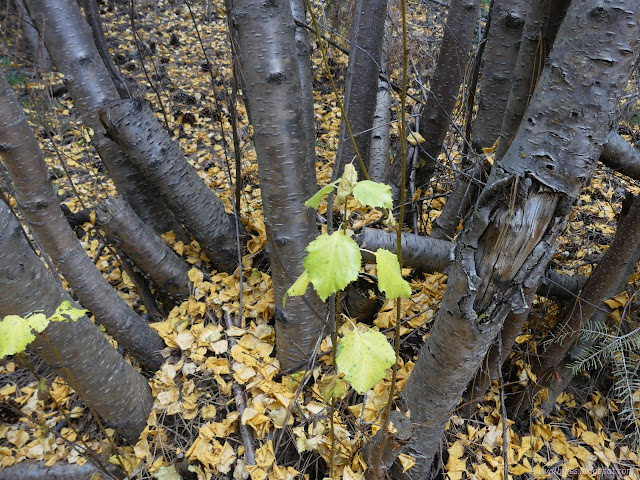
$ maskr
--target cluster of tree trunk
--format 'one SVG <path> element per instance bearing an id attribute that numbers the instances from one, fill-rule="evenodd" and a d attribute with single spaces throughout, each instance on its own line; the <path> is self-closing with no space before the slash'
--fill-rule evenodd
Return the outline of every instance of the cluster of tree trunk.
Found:
<path id="1" fill-rule="evenodd" d="M 462 398 L 471 400 L 482 395 L 507 357 L 526 320 L 536 293 L 576 303 L 567 309 L 563 324 L 576 332 L 602 301 L 624 287 L 639 254 L 640 233 L 636 201 L 622 223 L 627 243 L 618 238 L 590 278 L 568 278 L 546 270 L 574 202 L 591 177 L 598 160 L 633 178 L 640 178 L 640 154 L 616 133 L 615 114 L 640 50 L 640 4 L 634 0 L 530 0 L 494 0 L 483 27 L 473 35 L 480 16 L 480 0 L 451 0 L 447 9 L 444 35 L 433 75 L 424 82 L 428 86 L 418 128 L 426 142 L 409 154 L 416 157 L 413 189 L 430 183 L 458 105 L 465 107 L 466 123 L 458 134 L 465 156 L 457 167 L 460 174 L 430 237 L 403 233 L 403 259 L 418 271 L 446 271 L 447 287 L 433 326 L 401 395 L 410 414 L 412 431 L 405 450 L 416 458 L 416 466 L 404 473 L 393 467 L 393 455 L 373 477 L 427 478 L 448 419 Z M 99 207 L 99 223 L 118 250 L 148 276 L 171 302 L 189 296 L 187 268 L 156 235 L 172 230 L 184 238 L 194 235 L 215 268 L 230 272 L 237 268 L 244 244 L 244 228 L 200 178 L 146 104 L 128 97 L 128 91 L 99 50 L 101 31 L 94 15 L 93 35 L 75 0 L 25 0 L 26 6 L 87 127 L 93 130 L 93 143 L 120 194 Z M 238 49 L 248 110 L 251 114 L 274 291 L 277 355 L 283 369 L 302 368 L 312 360 L 320 339 L 331 331 L 327 308 L 312 290 L 281 305 L 284 292 L 301 273 L 305 247 L 319 234 L 314 212 L 302 205 L 316 190 L 312 77 L 308 37 L 300 28 L 306 19 L 302 0 L 236 0 L 227 3 Z M 0 151 L 24 219 L 53 266 L 66 279 L 78 299 L 128 352 L 150 372 L 161 366 L 163 342 L 111 289 L 79 244 L 58 205 L 39 147 L 7 83 L 0 84 Z M 399 185 L 388 140 L 389 86 L 384 77 L 386 0 L 354 1 L 344 107 L 334 178 L 354 159 L 364 175 L 370 168 L 377 180 Z M 85 398 L 111 424 L 132 440 L 142 429 L 152 401 L 145 381 L 108 344 L 93 323 L 84 318 L 76 325 L 59 324 L 48 328 L 34 347 L 52 365 L 60 367 L 54 346 Z M 12 213 L 0 202 L 0 315 L 53 310 L 67 295 L 30 249 Z M 576 347 L 574 334 L 551 346 L 537 366 L 544 381 L 553 382 L 552 368 L 565 368 Z M 379 230 L 363 229 L 356 238 L 369 250 L 395 245 L 395 238 Z M 483 163 L 482 150 L 498 140 L 493 166 Z M 84 1 L 86 13 L 90 16 L 92 0 Z M 564 386 L 571 375 L 560 375 Z"/>

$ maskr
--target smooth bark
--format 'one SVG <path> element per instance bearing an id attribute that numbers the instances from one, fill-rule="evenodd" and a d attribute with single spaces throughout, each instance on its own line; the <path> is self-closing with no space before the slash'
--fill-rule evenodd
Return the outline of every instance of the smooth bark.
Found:
<path id="1" fill-rule="evenodd" d="M 73 99 L 74 104 L 82 116 L 85 126 L 93 131 L 92 143 L 100 156 L 120 194 L 124 196 L 137 214 L 158 233 L 165 233 L 171 230 L 178 236 L 186 239 L 186 235 L 173 214 L 163 203 L 161 197 L 128 160 L 117 144 L 104 136 L 104 130 L 98 118 L 98 109 L 108 101 L 119 99 L 119 95 L 94 44 L 91 32 L 75 0 L 25 0 L 38 29 L 43 35 L 45 43 L 58 70 L 63 73 L 65 84 Z"/>
<path id="2" fill-rule="evenodd" d="M 621 0 L 605 3 L 591 0 L 572 3 L 558 34 L 553 51 L 529 106 L 523 123 L 502 162 L 495 166 L 471 218 L 456 242 L 456 260 L 449 273 L 447 287 L 433 327 L 405 387 L 405 398 L 416 428 L 409 451 L 417 458 L 416 466 L 408 472 L 412 478 L 423 478 L 429 470 L 448 418 L 500 330 L 509 311 L 519 313 L 526 309 L 524 291 L 537 286 L 548 262 L 552 257 L 556 240 L 564 228 L 567 214 L 580 189 L 591 177 L 607 131 L 608 123 L 626 84 L 631 67 L 638 54 L 640 3 Z"/>
<path id="3" fill-rule="evenodd" d="M 544 28 L 547 21 L 551 0 L 533 0 L 530 4 L 522 34 L 521 42 L 510 92 L 501 126 L 499 143 L 494 157 L 499 160 L 504 156 L 519 126 L 536 84 L 539 75 L 546 59 L 547 49 L 543 41 Z"/>
<path id="4" fill-rule="evenodd" d="M 421 115 L 419 132 L 426 141 L 421 145 L 416 173 L 416 187 L 423 187 L 428 186 L 449 127 L 460 89 L 461 84 L 465 76 L 480 4 L 479 0 L 452 0 L 450 4 L 435 71 L 430 83 L 428 99 Z"/>
<path id="5" fill-rule="evenodd" d="M 377 92 L 378 78 L 381 68 L 384 31 L 388 0 L 356 0 L 353 9 L 349 61 L 346 76 L 344 107 L 357 149 L 367 171 L 369 167 L 370 148 Z M 340 176 L 345 165 L 353 161 L 361 179 L 363 174 L 356 156 L 356 151 L 348 130 L 345 119 L 342 118 L 339 142 L 334 173 L 335 179 Z"/>
<path id="6" fill-rule="evenodd" d="M 157 236 L 155 232 L 136 215 L 126 202 L 114 197 L 108 197 L 97 207 L 97 214 L 100 227 L 108 232 L 108 236 L 116 242 L 116 247 L 121 250 L 130 259 L 156 284 L 161 291 L 167 294 L 175 301 L 182 301 L 188 299 L 191 292 L 191 283 L 188 277 L 188 266 L 180 257 Z"/>
<path id="7" fill-rule="evenodd" d="M 35 65 L 47 71 L 51 71 L 52 62 L 48 52 L 44 46 L 29 14 L 24 5 L 23 0 L 13 0 L 14 7 L 19 18 L 20 28 L 22 33 L 22 37 L 29 53 L 33 59 Z"/>
<path id="8" fill-rule="evenodd" d="M 620 135 L 614 131 L 610 131 L 607 136 L 605 144 L 599 160 L 610 168 L 635 180 L 640 180 L 640 152 Z"/>
<path id="9" fill-rule="evenodd" d="M 315 171 L 310 171 L 307 162 L 303 161 L 305 153 L 305 136 L 300 101 L 300 84 L 295 45 L 295 28 L 288 0 L 274 0 L 266 3 L 259 0 L 239 0 L 234 2 L 233 19 L 239 35 L 240 56 L 255 130 L 254 139 L 258 162 L 258 169 L 276 307 L 276 340 L 277 352 L 282 368 L 301 367 L 312 354 L 318 340 L 330 331 L 325 326 L 325 307 L 312 289 L 305 296 L 288 298 L 285 309 L 282 304 L 283 294 L 302 272 L 302 260 L 306 254 L 304 249 L 318 234 L 313 210 L 304 206 L 304 202 L 315 193 Z"/>
<path id="10" fill-rule="evenodd" d="M 148 182 L 153 185 L 183 225 L 188 229 L 207 255 L 212 265 L 219 269 L 231 273 L 238 267 L 238 255 L 235 222 L 233 216 L 225 212 L 224 204 L 207 186 L 194 168 L 187 160 L 179 146 L 167 133 L 154 115 L 148 104 L 132 99 L 111 102 L 100 109 L 99 115 L 109 137 L 118 143 Z M 241 242 L 244 236 L 244 229 L 240 226 Z"/>
<path id="11" fill-rule="evenodd" d="M 298 63 L 301 92 L 302 111 L 305 140 L 305 159 L 308 163 L 307 167 L 315 173 L 316 169 L 316 153 L 315 149 L 316 135 L 314 108 L 313 77 L 313 73 L 311 61 L 311 48 L 307 31 L 297 23 L 306 24 L 306 10 L 304 0 L 290 0 L 290 5 L 293 17 L 296 22 L 295 38 L 296 48 L 296 58 Z"/>
<path id="12" fill-rule="evenodd" d="M 84 8 L 85 17 L 91 29 L 95 45 L 112 80 L 121 98 L 130 98 L 131 96 L 129 89 L 122 77 L 120 73 L 116 68 L 111 57 L 104 33 L 96 0 L 81 0 L 82 7 Z"/>
<path id="13" fill-rule="evenodd" d="M 61 359 L 66 370 L 72 376 L 72 381 L 67 379 L 70 385 L 75 385 L 84 399 L 106 422 L 130 441 L 135 442 L 145 426 L 153 401 L 149 387 L 144 377 L 139 373 L 120 356 L 95 324 L 85 316 L 75 322 L 53 322 L 30 345 L 48 364 L 56 368 L 60 375 L 65 376 L 59 361 Z M 11 315 L 25 316 L 38 311 L 50 316 L 63 301 L 73 301 L 47 269 L 29 246 L 17 220 L 2 201 L 0 203 L 0 317 Z"/>
<path id="14" fill-rule="evenodd" d="M 486 48 L 484 53 L 478 97 L 476 118 L 473 124 L 473 135 L 472 146 L 476 152 L 481 152 L 483 148 L 491 147 L 498 138 L 500 134 L 504 112 L 512 85 L 514 70 L 516 63 L 529 2 L 528 0 L 494 0 L 491 23 L 488 35 Z"/>
<path id="15" fill-rule="evenodd" d="M 159 351 L 164 348 L 164 343 L 142 318 L 135 314 L 131 309 L 107 282 L 87 255 L 65 218 L 59 205 L 57 197 L 49 180 L 49 173 L 37 140 L 30 128 L 21 107 L 4 77 L 0 77 L 0 153 L 13 182 L 18 202 L 36 236 L 58 270 L 66 279 L 85 307 L 89 309 L 119 343 L 151 370 L 157 369 L 164 363 Z"/>

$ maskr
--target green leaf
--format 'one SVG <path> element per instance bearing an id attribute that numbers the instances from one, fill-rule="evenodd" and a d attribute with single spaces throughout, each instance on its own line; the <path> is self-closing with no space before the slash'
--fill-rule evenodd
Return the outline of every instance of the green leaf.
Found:
<path id="1" fill-rule="evenodd" d="M 339 184 L 337 192 L 335 201 L 335 205 L 338 206 L 344 204 L 346 201 L 347 196 L 351 194 L 357 182 L 357 173 L 353 164 L 345 164 L 344 172 Z"/>
<path id="2" fill-rule="evenodd" d="M 387 368 L 391 367 L 395 362 L 395 352 L 383 334 L 377 331 L 369 330 L 363 334 L 355 329 L 352 333 L 341 339 L 336 352 L 336 361 L 339 372 L 344 373 L 345 379 L 358 393 L 362 394 L 370 389 L 385 377 Z"/>
<path id="3" fill-rule="evenodd" d="M 357 183 L 353 189 L 353 195 L 361 204 L 366 206 L 387 208 L 391 209 L 393 204 L 392 199 L 391 188 L 389 185 L 375 182 L 368 180 L 364 180 Z"/>
<path id="4" fill-rule="evenodd" d="M 361 263 L 361 255 L 358 246 L 354 240 L 340 232 L 335 232 L 331 235 L 324 234 L 314 240 L 306 247 L 307 255 L 302 263 L 308 274 L 309 278 L 321 299 L 325 301 L 331 294 L 343 289 L 351 282 L 357 279 Z"/>
<path id="5" fill-rule="evenodd" d="M 285 307 L 287 298 L 291 296 L 299 296 L 304 295 L 307 289 L 310 280 L 306 269 L 298 278 L 294 283 L 285 293 L 283 297 L 283 307 Z"/>
<path id="6" fill-rule="evenodd" d="M 411 295 L 411 288 L 408 282 L 402 278 L 401 269 L 398 260 L 397 255 L 392 253 L 385 249 L 378 249 L 375 254 L 376 256 L 378 280 L 378 288 L 385 293 L 387 299 L 400 297 L 403 298 L 409 298 Z"/>
<path id="7" fill-rule="evenodd" d="M 24 351 L 29 343 L 36 339 L 28 320 L 16 315 L 7 315 L 0 323 L 0 358 L 8 355 L 12 355 Z"/>
<path id="8" fill-rule="evenodd" d="M 177 471 L 175 465 L 172 465 L 168 467 L 159 467 L 156 473 L 155 476 L 158 480 L 182 480 L 181 475 Z"/>
<path id="9" fill-rule="evenodd" d="M 43 313 L 37 313 L 39 314 L 34 314 L 28 317 L 26 320 L 29 326 L 33 329 L 40 333 L 45 330 L 48 325 L 49 325 L 50 321 Z"/>
<path id="10" fill-rule="evenodd" d="M 321 395 L 326 404 L 329 404 L 331 401 L 343 398 L 346 392 L 345 383 L 336 375 L 327 375 L 318 382 L 318 387 Z"/>
<path id="11" fill-rule="evenodd" d="M 310 199 L 306 201 L 304 205 L 311 208 L 317 209 L 319 206 L 324 196 L 332 192 L 333 190 L 340 181 L 341 180 L 337 180 L 320 189 L 315 195 L 313 195 Z"/>
<path id="12" fill-rule="evenodd" d="M 74 308 L 69 301 L 63 301 L 56 309 L 54 313 L 50 318 L 51 321 L 62 322 L 67 322 L 69 319 L 75 322 L 76 321 L 88 313 L 88 310 L 82 309 Z"/>

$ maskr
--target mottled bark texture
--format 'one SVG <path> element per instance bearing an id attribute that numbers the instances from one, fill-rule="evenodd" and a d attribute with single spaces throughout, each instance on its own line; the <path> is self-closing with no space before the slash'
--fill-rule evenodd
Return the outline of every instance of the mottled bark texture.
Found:
<path id="1" fill-rule="evenodd" d="M 130 441 L 135 442 L 146 425 L 146 419 L 151 410 L 153 400 L 146 379 L 122 358 L 96 326 L 86 316 L 75 322 L 53 322 L 45 330 L 43 335 L 38 335 L 31 346 L 48 364 L 56 368 L 60 375 L 65 376 L 58 359 L 58 354 L 83 398 L 109 425 L 117 430 Z M 30 247 L 17 220 L 2 201 L 0 203 L 0 317 L 11 315 L 25 316 L 38 311 L 50 316 L 63 301 L 73 301 L 43 264 Z"/>
<path id="2" fill-rule="evenodd" d="M 119 99 L 119 95 L 94 44 L 91 32 L 75 0 L 25 0 L 37 28 L 43 35 L 45 44 L 58 70 L 63 73 L 65 85 L 73 98 L 74 104 L 82 116 L 85 126 L 94 132 L 92 142 L 120 194 L 124 196 L 137 214 L 159 234 L 172 230 L 179 236 L 187 237 L 173 214 L 164 204 L 160 196 L 128 160 L 117 144 L 104 136 L 104 130 L 98 118 L 98 109 L 108 101 Z"/>
<path id="3" fill-rule="evenodd" d="M 331 330 L 325 327 L 325 306 L 310 288 L 305 296 L 289 298 L 284 309 L 282 302 L 283 294 L 302 272 L 306 246 L 317 236 L 314 211 L 304 206 L 304 202 L 315 193 L 315 171 L 310 171 L 305 160 L 305 136 L 300 101 L 300 86 L 295 45 L 295 28 L 288 0 L 274 0 L 266 3 L 260 0 L 236 0 L 234 4 L 233 19 L 239 35 L 240 57 L 245 78 L 254 128 L 254 138 L 257 155 L 261 191 L 276 308 L 276 341 L 278 358 L 283 368 L 300 367 L 312 354 L 318 340 Z"/>
<path id="4" fill-rule="evenodd" d="M 160 351 L 165 345 L 156 332 L 151 329 L 146 322 L 133 311 L 107 282 L 87 255 L 67 222 L 59 205 L 57 197 L 49 180 L 49 175 L 42 152 L 17 100 L 5 79 L 0 76 L 0 154 L 12 179 L 19 205 L 40 243 L 52 260 L 56 268 L 66 279 L 84 306 L 89 309 L 112 336 L 130 353 L 151 370 L 157 370 L 163 363 Z"/>
<path id="5" fill-rule="evenodd" d="M 435 168 L 437 159 L 439 155 L 449 127 L 461 84 L 465 76 L 477 18 L 480 0 L 451 0 L 449 8 L 442 41 L 434 74 L 430 82 L 428 97 L 421 116 L 419 132 L 426 141 L 421 145 L 416 171 L 415 181 L 417 187 L 427 187 Z"/>
<path id="6" fill-rule="evenodd" d="M 308 164 L 307 167 L 315 173 L 316 169 L 316 150 L 315 152 L 316 134 L 314 108 L 313 75 L 311 60 L 311 48 L 307 32 L 301 25 L 306 23 L 306 9 L 304 0 L 290 0 L 290 5 L 294 21 L 297 22 L 295 31 L 296 57 L 298 65 L 301 90 L 301 95 L 302 111 L 305 139 L 305 159 Z"/>
<path id="7" fill-rule="evenodd" d="M 159 289 L 175 301 L 180 301 L 188 299 L 191 292 L 191 283 L 188 277 L 188 266 L 182 259 L 157 236 L 155 232 L 136 215 L 126 202 L 114 197 L 108 197 L 97 207 L 97 214 L 99 226 L 108 233 L 109 238 L 114 240 L 117 248 L 121 251 L 157 285 Z"/>
<path id="8" fill-rule="evenodd" d="M 111 102 L 100 109 L 100 119 L 107 130 L 108 136 L 119 144 L 149 183 L 153 185 L 176 216 L 191 233 L 209 258 L 211 264 L 220 270 L 232 273 L 238 265 L 238 255 L 235 222 L 233 216 L 225 212 L 224 204 L 207 186 L 194 168 L 186 159 L 178 144 L 174 142 L 154 115 L 148 104 L 133 99 Z M 244 231 L 241 225 L 241 242 L 244 237 Z"/>
<path id="9" fill-rule="evenodd" d="M 583 185 L 591 176 L 609 127 L 608 123 L 626 84 L 631 67 L 638 54 L 640 4 L 630 0 L 614 0 L 604 4 L 597 0 L 585 0 L 571 5 L 520 128 L 502 162 L 494 167 L 473 214 L 456 241 L 456 261 L 449 272 L 447 288 L 432 329 L 405 387 L 405 399 L 416 427 L 409 451 L 416 457 L 417 465 L 409 471 L 411 478 L 424 478 L 429 470 L 448 418 L 500 330 L 508 313 L 526 311 L 525 291 L 538 285 L 544 269 L 554 252 L 555 241 L 564 228 L 565 217 Z"/>
<path id="10" fill-rule="evenodd" d="M 491 23 L 488 35 L 486 48 L 484 53 L 478 97 L 476 118 L 473 125 L 473 136 L 472 145 L 476 152 L 481 152 L 483 148 L 491 147 L 499 136 L 501 131 L 502 121 L 511 88 L 514 70 L 516 63 L 529 2 L 528 0 L 494 0 Z"/>
<path id="11" fill-rule="evenodd" d="M 384 36 L 384 26 L 386 17 L 388 0 L 356 0 L 353 9 L 349 62 L 346 77 L 344 107 L 357 149 L 366 169 L 368 170 L 372 131 L 376 103 L 378 79 L 381 66 L 382 49 Z M 352 162 L 357 155 L 344 118 L 341 123 L 339 143 L 333 175 L 336 179 L 341 175 L 345 164 Z M 357 158 L 354 163 L 360 178 L 364 178 Z"/>

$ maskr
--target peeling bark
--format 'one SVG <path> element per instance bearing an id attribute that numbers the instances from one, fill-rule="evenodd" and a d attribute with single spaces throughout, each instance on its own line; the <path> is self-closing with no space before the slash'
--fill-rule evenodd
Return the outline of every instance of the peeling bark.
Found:
<path id="1" fill-rule="evenodd" d="M 73 99 L 74 104 L 82 116 L 85 126 L 93 131 L 92 143 L 100 156 L 120 194 L 124 196 L 137 214 L 158 233 L 165 233 L 172 230 L 177 236 L 186 238 L 185 232 L 157 193 L 131 164 L 115 142 L 111 141 L 104 136 L 104 130 L 98 118 L 98 109 L 106 102 L 120 98 L 116 89 L 93 42 L 90 30 L 75 0 L 25 0 L 38 30 L 44 33 L 43 37 L 48 50 L 58 70 L 64 74 L 64 82 Z"/>
<path id="2" fill-rule="evenodd" d="M 144 428 L 153 403 L 151 392 L 145 378 L 123 359 L 96 326 L 86 316 L 75 322 L 52 322 L 41 335 L 37 335 L 31 346 L 47 363 L 57 369 L 60 375 L 65 376 L 53 346 L 83 397 L 107 423 L 133 443 Z M 30 247 L 16 219 L 3 202 L 0 202 L 0 317 L 11 315 L 25 316 L 40 310 L 49 317 L 63 301 L 71 301 L 74 307 L 79 308 L 45 267 Z"/>
<path id="3" fill-rule="evenodd" d="M 224 204 L 207 186 L 185 157 L 177 143 L 173 141 L 156 118 L 148 105 L 136 100 L 129 99 L 111 102 L 100 109 L 100 119 L 107 130 L 107 135 L 119 144 L 149 183 L 153 185 L 176 216 L 193 235 L 216 268 L 231 273 L 238 267 L 238 261 L 235 222 L 233 216 L 225 212 Z M 241 242 L 245 231 L 240 230 Z"/>
<path id="4" fill-rule="evenodd" d="M 421 145 L 416 173 L 416 187 L 428 186 L 449 127 L 461 84 L 464 78 L 472 43 L 480 2 L 476 0 L 451 0 L 435 71 L 430 83 L 429 95 L 421 116 L 419 132 L 426 141 Z"/>
<path id="5" fill-rule="evenodd" d="M 302 263 L 306 247 L 317 235 L 314 212 L 303 205 L 315 192 L 315 171 L 310 171 L 305 161 L 305 136 L 300 101 L 300 85 L 295 46 L 295 26 L 288 0 L 236 0 L 233 9 L 233 19 L 239 35 L 240 54 L 255 132 L 254 136 L 267 238 L 267 244 L 271 265 L 276 311 L 276 337 L 277 355 L 283 369 L 299 367 L 310 358 L 318 340 L 331 330 L 325 324 L 326 308 L 311 288 L 305 296 L 288 298 L 286 308 L 282 307 L 282 299 L 285 292 L 303 271 Z"/>
<path id="6" fill-rule="evenodd" d="M 470 220 L 463 229 L 456 244 L 456 260 L 449 273 L 446 291 L 432 329 L 405 387 L 405 397 L 415 429 L 409 451 L 417 460 L 416 466 L 407 473 L 413 478 L 423 478 L 428 473 L 448 418 L 500 330 L 508 312 L 521 313 L 527 309 L 525 290 L 537 287 L 548 262 L 552 257 L 556 240 L 564 228 L 567 214 L 580 189 L 591 177 L 608 128 L 606 119 L 611 118 L 638 53 L 640 3 L 616 0 L 603 4 L 596 0 L 572 3 L 518 133 L 501 163 L 495 166 Z"/>
<path id="7" fill-rule="evenodd" d="M 162 365 L 163 359 L 159 352 L 164 348 L 164 343 L 142 318 L 135 314 L 131 309 L 107 282 L 79 243 L 60 208 L 57 197 L 49 180 L 49 173 L 37 140 L 30 128 L 20 105 L 4 77 L 0 76 L 0 153 L 12 179 L 18 202 L 41 244 L 60 273 L 65 277 L 84 306 L 90 310 L 120 344 L 150 370 L 156 370 Z"/>
<path id="8" fill-rule="evenodd" d="M 167 294 L 175 301 L 182 301 L 188 299 L 191 292 L 191 283 L 188 277 L 188 265 L 156 235 L 154 231 L 140 219 L 126 203 L 114 197 L 108 197 L 97 208 L 97 214 L 99 225 L 116 243 L 116 247 L 120 250 L 157 285 L 160 290 Z"/>

